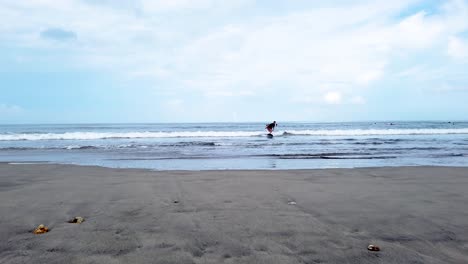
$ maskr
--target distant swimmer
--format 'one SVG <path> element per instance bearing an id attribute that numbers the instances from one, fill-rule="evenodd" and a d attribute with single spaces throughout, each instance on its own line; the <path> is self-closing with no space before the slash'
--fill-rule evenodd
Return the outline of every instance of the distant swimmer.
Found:
<path id="1" fill-rule="evenodd" d="M 265 129 L 267 129 L 270 134 L 271 134 L 277 125 L 276 121 L 273 121 L 273 123 L 271 123 L 267 125 L 266 125 Z"/>

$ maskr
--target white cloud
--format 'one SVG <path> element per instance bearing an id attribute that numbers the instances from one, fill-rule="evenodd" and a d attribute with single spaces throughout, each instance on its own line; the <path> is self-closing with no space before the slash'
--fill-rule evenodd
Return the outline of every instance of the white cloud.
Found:
<path id="1" fill-rule="evenodd" d="M 162 0 L 143 0 L 142 3 L 143 6 L 146 11 L 155 12 L 161 12 L 173 10 L 188 9 L 200 9 L 207 8 L 213 5 L 215 1 L 209 0 L 172 0 L 168 1 Z"/>
<path id="2" fill-rule="evenodd" d="M 443 83 L 441 84 L 433 89 L 431 89 L 435 92 L 442 93 L 453 93 L 464 92 L 468 92 L 468 84 L 457 84 Z"/>
<path id="3" fill-rule="evenodd" d="M 364 72 L 357 76 L 356 81 L 359 85 L 360 84 L 366 85 L 373 81 L 375 81 L 381 78 L 384 73 L 383 70 L 384 66 L 382 65 L 381 67 L 377 66 L 377 69 L 375 69 Z"/>
<path id="4" fill-rule="evenodd" d="M 366 103 L 366 100 L 361 96 L 353 96 L 350 101 L 352 104 L 356 104 L 361 105 Z"/>
<path id="5" fill-rule="evenodd" d="M 324 100 L 329 104 L 340 104 L 342 101 L 342 96 L 340 92 L 327 92 L 323 97 Z"/>
<path id="6" fill-rule="evenodd" d="M 418 0 L 406 1 L 363 1 L 332 7 L 321 7 L 253 16 L 243 15 L 242 7 L 253 5 L 251 1 L 179 0 L 164 1 L 158 0 L 126 1 L 126 5 L 134 8 L 108 8 L 119 3 L 112 1 L 47 0 L 33 1 L 21 1 L 5 0 L 0 6 L 0 13 L 3 22 L 0 26 L 0 39 L 16 45 L 55 51 L 61 49 L 72 55 L 66 61 L 82 67 L 113 71 L 121 76 L 169 81 L 187 89 L 193 89 L 205 95 L 248 96 L 271 91 L 273 87 L 283 87 L 275 90 L 294 100 L 315 101 L 329 91 L 335 91 L 341 94 L 359 93 L 389 76 L 389 68 L 395 66 L 400 59 L 409 60 L 414 54 L 439 51 L 438 47 L 444 45 L 443 52 L 456 57 L 466 57 L 466 41 L 453 37 L 468 28 L 467 15 L 467 5 L 465 1 L 450 1 L 443 4 L 440 13 L 430 14 L 423 10 L 418 10 L 406 17 L 399 17 L 400 13 Z M 63 28 L 76 34 L 76 41 L 63 43 L 52 43 L 40 38 L 40 33 L 49 28 Z M 233 10 L 239 8 L 239 13 L 226 13 L 227 18 L 223 20 L 217 16 L 219 10 Z M 179 10 L 191 10 L 188 14 Z M 98 5 L 91 2 L 107 4 Z"/>
<path id="7" fill-rule="evenodd" d="M 289 102 L 294 103 L 303 103 L 308 104 L 312 103 L 316 103 L 320 100 L 317 100 L 317 98 L 312 96 L 302 95 L 304 96 L 293 96 L 289 98 Z"/>
<path id="8" fill-rule="evenodd" d="M 396 74 L 397 77 L 404 78 L 413 78 L 414 76 L 418 76 L 425 71 L 425 68 L 419 65 L 415 65 L 417 66 L 412 66 L 401 71 L 397 73 Z"/>
<path id="9" fill-rule="evenodd" d="M 180 108 L 184 103 L 185 102 L 181 99 L 173 99 L 168 101 L 167 100 L 166 105 L 172 108 Z"/>
<path id="10" fill-rule="evenodd" d="M 235 8 L 246 4 L 250 1 L 244 0 L 219 1 L 215 0 L 142 0 L 141 2 L 143 7 L 146 12 L 157 12 L 155 13 L 172 11 L 189 10 L 195 10 L 215 8 Z"/>
<path id="11" fill-rule="evenodd" d="M 210 34 L 197 39 L 182 49 L 179 56 L 180 65 L 185 72 L 192 68 L 192 74 L 186 75 L 187 83 L 197 89 L 233 90 L 240 82 L 260 92 L 279 83 L 288 84 L 288 92 L 306 97 L 315 97 L 324 92 L 325 85 L 331 82 L 340 82 L 340 86 L 330 88 L 344 92 L 364 88 L 386 77 L 387 66 L 402 58 L 425 52 L 438 47 L 452 30 L 449 25 L 465 13 L 456 13 L 437 15 L 430 15 L 422 11 L 396 21 L 391 17 L 407 6 L 404 2 L 396 2 L 390 7 L 379 2 L 377 5 L 365 4 L 353 7 L 351 12 L 348 7 L 310 10 L 272 18 L 258 19 L 245 24 L 228 25 Z"/>
<path id="12" fill-rule="evenodd" d="M 392 32 L 393 37 L 395 37 L 393 44 L 397 47 L 406 48 L 416 49 L 420 48 L 421 49 L 426 48 L 434 44 L 435 41 L 439 39 L 439 38 L 446 28 L 444 19 L 428 17 L 425 11 L 421 11 L 403 20 L 394 28 L 394 32 Z"/>
<path id="13" fill-rule="evenodd" d="M 449 39 L 447 52 L 449 56 L 450 56 L 456 59 L 463 59 L 468 58 L 468 41 L 462 40 L 463 39 L 457 37 L 451 36 Z"/>
<path id="14" fill-rule="evenodd" d="M 404 79 L 410 80 L 418 82 L 430 81 L 432 83 L 437 80 L 456 79 L 459 74 L 459 70 L 455 71 L 450 69 L 445 65 L 435 65 L 417 64 L 394 74 L 394 78 L 399 80 Z"/>
<path id="15" fill-rule="evenodd" d="M 165 78 L 169 77 L 171 73 L 169 70 L 163 68 L 155 67 L 154 68 L 150 68 L 143 70 L 130 71 L 129 73 L 128 73 L 131 78 L 133 78 L 150 77 Z"/>
<path id="16" fill-rule="evenodd" d="M 242 90 L 237 91 L 215 90 L 205 90 L 204 95 L 204 96 L 209 97 L 228 97 L 251 96 L 255 95 L 252 91 Z"/>

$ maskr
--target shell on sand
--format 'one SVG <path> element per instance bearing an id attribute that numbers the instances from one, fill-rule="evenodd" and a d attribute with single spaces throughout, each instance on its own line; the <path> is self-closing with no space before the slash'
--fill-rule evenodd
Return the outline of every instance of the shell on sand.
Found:
<path id="1" fill-rule="evenodd" d="M 374 245 L 372 245 L 372 244 L 368 246 L 368 250 L 373 251 L 380 251 L 380 248 L 378 246 Z"/>
<path id="2" fill-rule="evenodd" d="M 76 217 L 75 217 L 67 222 L 71 223 L 77 223 L 79 224 L 85 221 L 83 217 L 78 216 Z"/>
<path id="3" fill-rule="evenodd" d="M 35 234 L 41 234 L 45 233 L 49 231 L 49 228 L 48 228 L 42 224 L 41 224 L 32 232 Z"/>

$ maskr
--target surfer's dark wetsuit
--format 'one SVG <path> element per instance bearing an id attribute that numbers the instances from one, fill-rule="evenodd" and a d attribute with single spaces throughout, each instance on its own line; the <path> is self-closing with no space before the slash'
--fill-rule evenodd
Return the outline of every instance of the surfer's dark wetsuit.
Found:
<path id="1" fill-rule="evenodd" d="M 269 132 L 270 133 L 272 133 L 274 129 L 277 125 L 276 121 L 274 121 L 274 122 L 267 125 L 266 128 Z"/>

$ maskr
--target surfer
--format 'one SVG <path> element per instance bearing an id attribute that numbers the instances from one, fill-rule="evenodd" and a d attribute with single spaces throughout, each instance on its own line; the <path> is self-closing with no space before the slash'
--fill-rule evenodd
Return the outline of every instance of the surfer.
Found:
<path id="1" fill-rule="evenodd" d="M 270 134 L 272 133 L 274 129 L 277 125 L 276 121 L 273 121 L 273 123 L 271 123 L 267 125 L 266 125 L 265 129 L 267 129 Z"/>

